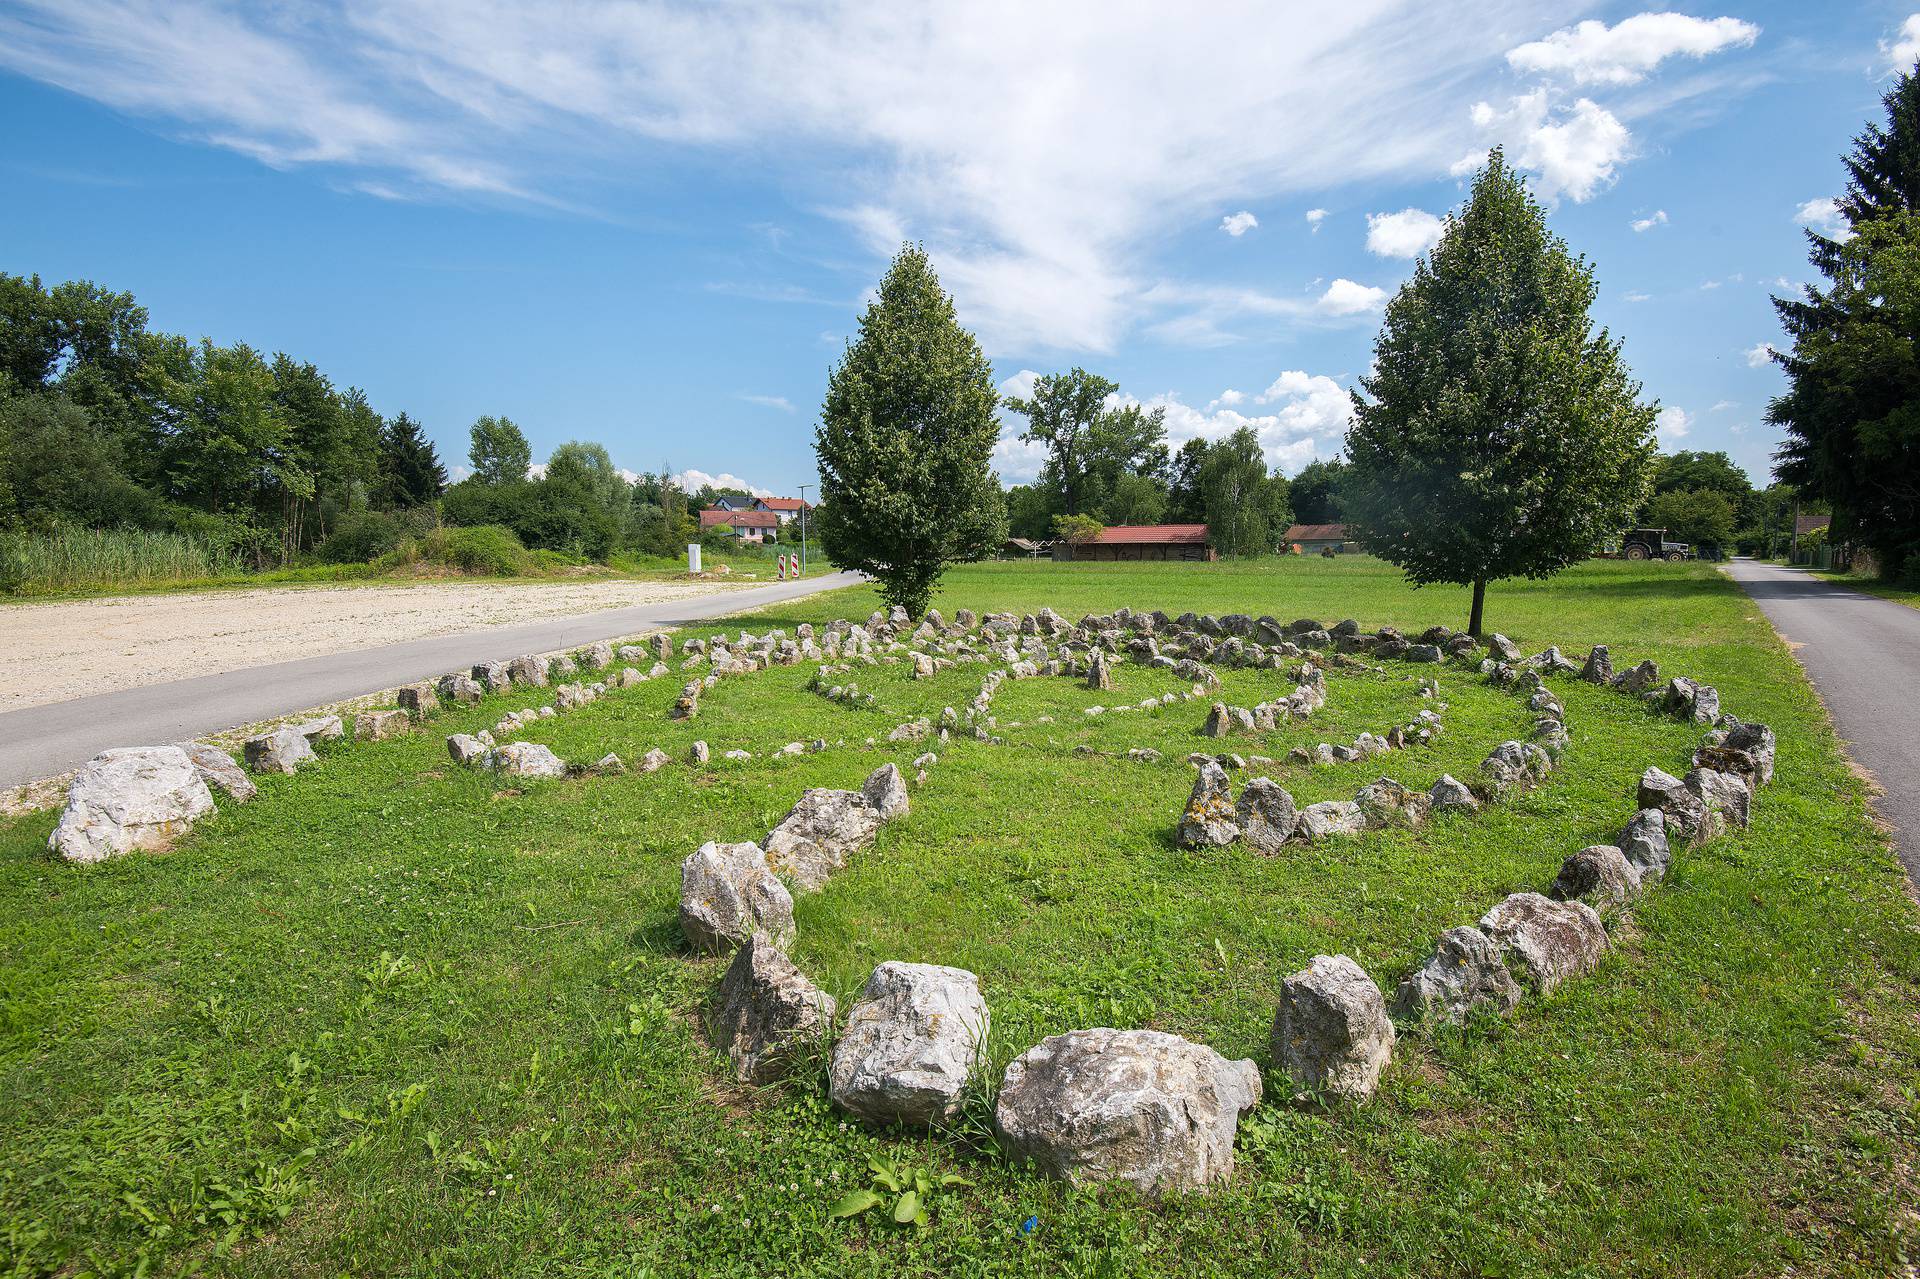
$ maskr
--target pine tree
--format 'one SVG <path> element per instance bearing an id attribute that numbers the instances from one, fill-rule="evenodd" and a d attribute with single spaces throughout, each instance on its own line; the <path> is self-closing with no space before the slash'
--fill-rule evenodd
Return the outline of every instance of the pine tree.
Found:
<path id="1" fill-rule="evenodd" d="M 1486 583 L 1516 576 L 1543 578 L 1586 556 L 1639 506 L 1648 486 L 1655 407 L 1642 404 L 1615 342 L 1587 316 L 1596 291 L 1592 268 L 1547 229 L 1544 211 L 1496 148 L 1461 210 L 1449 216 L 1442 237 L 1388 306 L 1346 444 L 1350 464 L 1340 487 L 1348 518 L 1362 546 L 1402 568 L 1414 584 L 1453 583 L 1473 586 L 1470 632 L 1480 634 Z"/>
<path id="2" fill-rule="evenodd" d="M 883 599 L 917 617 L 923 614 L 947 565 L 984 558 L 1004 537 L 1004 500 L 989 462 L 999 434 L 992 369 L 974 337 L 958 325 L 952 300 L 944 293 L 922 249 L 908 244 L 894 259 L 842 360 L 831 374 L 816 439 L 822 503 L 815 523 L 828 555 L 842 567 L 862 570 L 878 580 Z"/>
<path id="3" fill-rule="evenodd" d="M 433 445 L 424 435 L 419 424 L 403 412 L 385 424 L 382 431 L 380 465 L 383 497 L 388 505 L 397 508 L 409 508 L 423 505 L 439 497 L 446 487 L 447 476 Z"/>
<path id="4" fill-rule="evenodd" d="M 1920 71 L 1920 67 L 1901 76 L 1883 99 L 1887 124 L 1868 123 L 1846 159 L 1849 187 L 1837 203 L 1849 230 L 1843 237 L 1807 230 L 1810 262 L 1827 278 L 1826 287 L 1807 286 L 1801 297 L 1774 299 L 1793 350 L 1774 354 L 1790 378 L 1790 389 L 1770 403 L 1767 419 L 1786 433 L 1776 456 L 1777 477 L 1833 505 L 1835 537 L 1864 544 L 1876 552 L 1882 574 L 1892 579 L 1910 574 L 1920 563 L 1920 372 L 1912 351 L 1920 332 L 1920 300 L 1914 296 L 1916 258 L 1920 258 Z"/>

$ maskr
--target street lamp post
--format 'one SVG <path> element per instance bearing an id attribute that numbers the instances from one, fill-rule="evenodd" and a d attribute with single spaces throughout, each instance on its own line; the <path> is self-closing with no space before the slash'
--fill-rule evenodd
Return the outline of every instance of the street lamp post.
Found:
<path id="1" fill-rule="evenodd" d="M 802 540 L 801 557 L 801 574 L 805 574 L 807 563 L 807 541 L 806 522 L 807 508 L 805 496 L 805 490 L 811 485 L 801 484 L 799 488 L 801 507 L 799 513 Z"/>

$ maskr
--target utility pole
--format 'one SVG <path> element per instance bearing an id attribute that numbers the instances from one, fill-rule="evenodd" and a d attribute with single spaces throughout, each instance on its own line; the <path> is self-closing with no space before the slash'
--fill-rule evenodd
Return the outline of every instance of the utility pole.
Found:
<path id="1" fill-rule="evenodd" d="M 802 540 L 801 557 L 801 572 L 804 577 L 807 565 L 807 536 L 806 523 L 807 509 L 805 491 L 810 485 L 802 483 L 799 487 L 801 506 L 799 513 Z"/>

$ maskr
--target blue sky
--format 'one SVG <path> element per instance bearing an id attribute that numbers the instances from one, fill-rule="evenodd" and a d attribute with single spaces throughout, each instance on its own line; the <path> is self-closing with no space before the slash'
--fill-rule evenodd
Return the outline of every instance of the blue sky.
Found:
<path id="1" fill-rule="evenodd" d="M 1663 445 L 1728 451 L 1762 483 L 1775 440 L 1760 417 L 1781 376 L 1754 353 L 1780 336 L 1767 296 L 1808 276 L 1800 230 L 1842 186 L 1841 151 L 1877 107 L 1891 68 L 1920 54 L 1920 16 L 1905 4 L 1717 4 L 1676 9 L 1495 0 L 1199 5 L 969 3 L 931 10 L 859 0 L 814 6 L 374 0 L 275 6 L 191 0 L 0 0 L 0 269 L 134 291 L 160 329 L 289 352 L 424 422 L 450 466 L 465 460 L 467 425 L 483 412 L 513 416 L 541 455 L 573 437 L 603 441 L 621 466 L 729 476 L 777 493 L 813 479 L 811 432 L 827 374 L 886 260 L 904 237 L 923 241 L 1008 387 L 1077 363 L 1116 379 L 1127 396 L 1165 406 L 1174 443 L 1252 423 L 1283 470 L 1339 451 L 1348 388 L 1366 368 L 1381 305 L 1462 191 L 1461 172 L 1496 141 L 1535 178 L 1556 230 L 1598 267 L 1598 313 L 1663 411 Z M 1011 420 L 998 462 L 1008 482 L 1029 478 L 1037 461 Z"/>

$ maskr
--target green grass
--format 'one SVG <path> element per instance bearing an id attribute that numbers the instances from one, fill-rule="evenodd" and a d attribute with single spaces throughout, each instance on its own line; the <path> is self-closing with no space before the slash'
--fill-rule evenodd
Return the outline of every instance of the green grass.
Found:
<path id="1" fill-rule="evenodd" d="M 1920 589 L 1883 582 L 1878 577 L 1842 572 L 1810 570 L 1810 575 L 1847 588 L 1874 595 L 1911 607 L 1920 608 Z"/>
<path id="2" fill-rule="evenodd" d="M 121 585 L 133 586 L 229 576 L 242 572 L 239 556 L 201 539 L 177 533 L 114 529 L 106 530 L 81 528 L 41 534 L 18 534 L 0 537 L 0 581 L 24 592 L 47 593 L 90 591 Z"/>
<path id="3" fill-rule="evenodd" d="M 1617 664 L 1646 657 L 1718 685 L 1729 708 L 1779 732 L 1779 773 L 1749 830 L 1687 854 L 1622 927 L 1601 971 L 1499 1024 L 1400 1045 L 1377 1098 L 1360 1108 L 1301 1103 L 1269 1068 L 1267 1102 L 1241 1126 L 1238 1176 L 1213 1194 L 1148 1204 L 1123 1191 L 1074 1191 L 1004 1167 L 980 1138 L 984 1096 L 942 1137 L 867 1133 L 827 1109 L 817 1073 L 758 1097 L 724 1085 L 697 1027 L 723 962 L 686 957 L 675 926 L 679 861 L 704 838 L 760 838 L 807 785 L 844 785 L 923 748 L 864 744 L 906 718 L 970 699 L 986 666 L 964 666 L 917 684 L 892 667 L 855 672 L 880 707 L 853 711 L 805 691 L 806 666 L 722 681 L 691 724 L 664 718 L 677 681 L 658 680 L 527 731 L 571 759 L 709 743 L 765 752 L 816 735 L 848 744 L 815 756 L 505 788 L 446 764 L 441 739 L 534 700 L 524 692 L 441 716 L 419 737 L 326 749 L 322 764 L 208 820 L 175 851 L 76 869 L 45 859 L 46 815 L 0 828 L 0 1250 L 22 1274 L 870 1275 L 1023 1274 L 1891 1275 L 1911 1248 L 1920 944 L 1912 902 L 1810 688 L 1748 599 L 1710 566 L 1594 564 L 1547 583 L 1499 584 L 1488 620 L 1527 648 L 1612 643 Z M 1575 745 L 1547 786 L 1484 815 L 1259 858 L 1239 850 L 1185 855 L 1170 844 L 1203 705 L 1087 718 L 1079 708 L 1163 691 L 1157 673 L 1123 665 L 1118 694 L 1089 694 L 1065 679 L 1007 683 L 994 704 L 1008 744 L 949 743 L 910 815 L 798 911 L 797 963 L 843 999 L 885 958 L 971 967 L 993 1007 L 995 1068 L 1046 1033 L 1090 1025 L 1154 1025 L 1261 1062 L 1280 979 L 1319 952 L 1348 952 L 1387 985 L 1420 960 L 1436 933 L 1516 889 L 1545 887 L 1565 854 L 1617 831 L 1647 762 L 1679 771 L 1697 734 L 1611 694 L 1562 679 Z M 1464 591 L 1410 591 L 1382 564 L 1349 558 L 1224 565 L 983 565 L 950 574 L 939 607 L 1242 611 L 1414 626 L 1463 620 Z M 1445 734 L 1432 750 L 1274 774 L 1303 801 L 1345 795 L 1374 776 L 1462 775 L 1527 718 L 1514 700 L 1447 669 Z M 874 1154 L 962 1176 L 924 1232 L 828 1215 Z M 1330 681 L 1326 710 L 1264 742 L 1265 753 L 1400 723 L 1421 707 L 1411 666 Z M 726 629 L 866 615 L 874 596 L 861 589 L 798 601 Z M 1227 672 L 1228 696 L 1244 704 L 1280 686 L 1278 673 Z M 1162 748 L 1158 766 L 1073 754 L 1076 746 Z"/>

